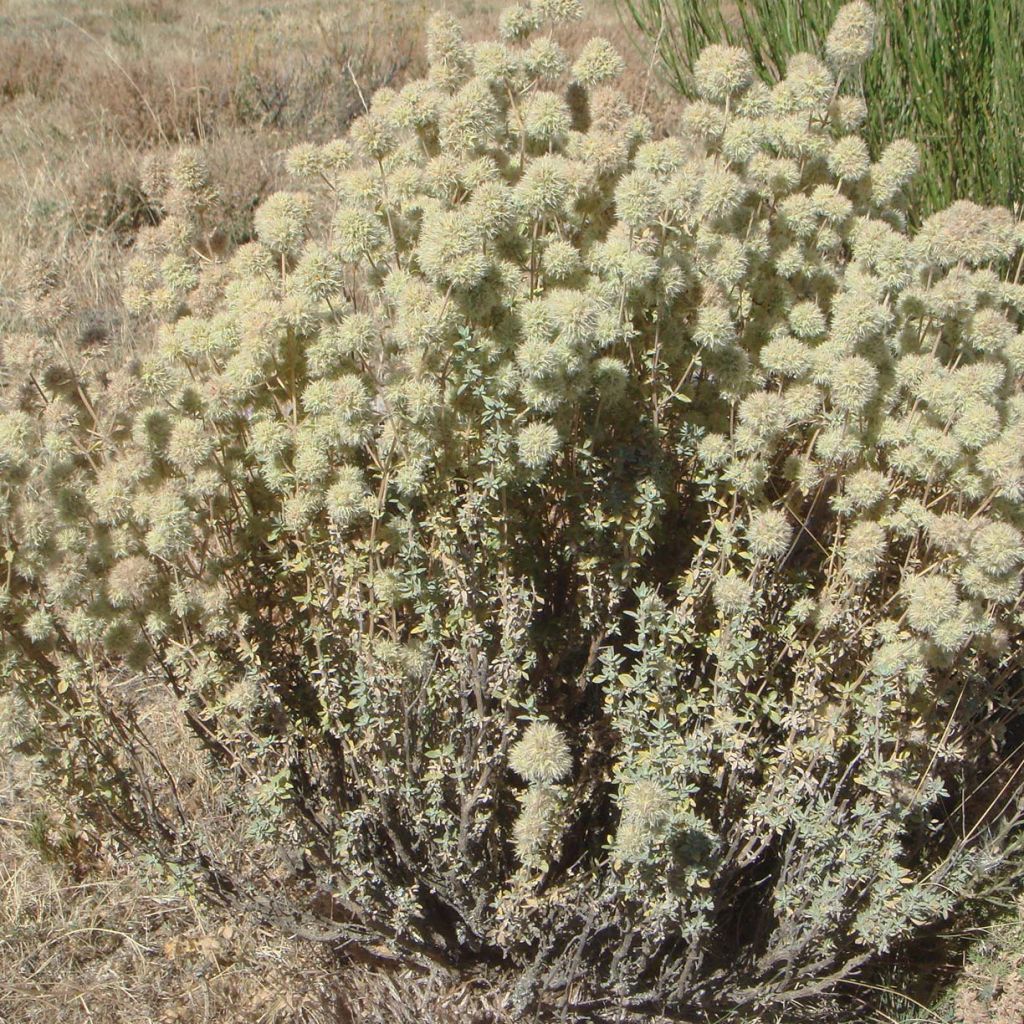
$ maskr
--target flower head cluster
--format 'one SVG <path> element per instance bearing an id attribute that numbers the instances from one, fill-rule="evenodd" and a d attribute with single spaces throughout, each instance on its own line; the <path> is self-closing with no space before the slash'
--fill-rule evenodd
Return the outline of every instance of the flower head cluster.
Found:
<path id="1" fill-rule="evenodd" d="M 319 830 L 304 847 L 388 935 L 488 949 L 550 928 L 571 930 L 595 978 L 611 958 L 624 975 L 707 985 L 709 967 L 697 953 L 684 970 L 666 958 L 733 932 L 720 915 L 763 843 L 766 861 L 793 866 L 766 874 L 757 952 L 745 948 L 733 980 L 776 982 L 875 949 L 948 911 L 959 869 L 919 826 L 961 759 L 994 757 L 970 715 L 1009 698 L 993 691 L 1020 645 L 1024 546 L 1024 291 L 1016 279 L 1024 236 L 1014 214 L 961 201 L 910 231 L 907 190 L 920 160 L 912 143 L 896 141 L 873 160 L 857 131 L 867 114 L 856 88 L 877 28 L 869 5 L 857 0 L 840 10 L 823 60 L 800 54 L 774 89 L 755 83 L 751 60 L 736 47 L 710 47 L 692 68 L 700 98 L 685 111 L 681 135 L 660 139 L 614 84 L 624 61 L 604 39 L 569 55 L 555 36 L 582 11 L 579 0 L 532 0 L 501 15 L 498 41 L 470 44 L 449 16 L 430 19 L 426 77 L 379 93 L 342 140 L 294 147 L 286 161 L 297 182 L 256 209 L 254 239 L 227 255 L 211 241 L 212 184 L 194 151 L 145 170 L 165 217 L 142 237 L 125 275 L 125 305 L 155 340 L 135 367 L 111 367 L 44 336 L 13 332 L 0 341 L 0 539 L 9 559 L 0 587 L 5 672 L 52 704 L 59 656 L 83 671 L 155 667 L 204 739 L 259 779 L 287 779 L 295 829 Z M 838 828 L 856 837 L 859 858 L 835 858 Z M 603 942 L 629 936 L 614 959 Z M 509 964 L 532 944 L 510 942 Z"/>

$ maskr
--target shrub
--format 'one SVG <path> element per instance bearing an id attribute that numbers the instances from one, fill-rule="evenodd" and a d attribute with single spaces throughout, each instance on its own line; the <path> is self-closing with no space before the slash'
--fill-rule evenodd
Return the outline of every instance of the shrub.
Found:
<path id="1" fill-rule="evenodd" d="M 377 94 L 347 138 L 290 152 L 296 189 L 271 196 L 255 215 L 259 240 L 220 255 L 209 179 L 192 153 L 145 174 L 168 217 L 143 236 L 125 286 L 140 329 L 159 320 L 157 347 L 138 367 L 107 367 L 54 336 L 5 338 L 0 454 L 7 577 L 3 592 L 4 676 L 48 727 L 48 766 L 78 800 L 207 885 L 307 935 L 389 945 L 418 960 L 508 973 L 521 1006 L 552 1005 L 586 1016 L 609 1004 L 626 1011 L 818 1010 L 887 951 L 941 926 L 1001 864 L 1020 806 L 1019 753 L 1014 752 L 1024 514 L 1021 227 L 1007 211 L 961 201 L 909 233 L 905 190 L 917 165 L 916 150 L 899 141 L 867 167 L 855 133 L 858 102 L 820 61 L 804 55 L 773 90 L 753 81 L 753 64 L 737 49 L 711 49 L 696 65 L 702 99 L 688 108 L 684 137 L 657 139 L 613 86 L 620 63 L 598 42 L 572 63 L 548 28 L 580 13 L 573 0 L 539 0 L 502 17 L 503 42 L 471 45 L 444 15 L 430 22 L 428 78 Z M 123 680 L 143 671 L 161 679 L 250 820 L 253 850 L 226 849 L 192 823 Z M 241 871 L 259 851 L 290 850 L 291 881 Z M 844 70 L 867 54 L 856 40 L 842 48 Z"/>
<path id="2" fill-rule="evenodd" d="M 915 213 L 922 217 L 962 198 L 1019 208 L 1024 199 L 1024 158 L 1016 141 L 1024 131 L 1024 77 L 1013 42 L 1024 32 L 1020 6 L 993 0 L 965 5 L 953 0 L 878 0 L 877 17 L 867 3 L 846 6 L 832 28 L 840 0 L 742 0 L 736 5 L 724 5 L 714 0 L 624 0 L 624 6 L 643 32 L 657 44 L 672 85 L 691 98 L 699 95 L 694 62 L 705 47 L 743 47 L 751 52 L 758 77 L 773 86 L 807 50 L 826 58 L 837 75 L 862 78 L 869 108 L 863 134 L 876 158 L 891 140 L 904 134 L 922 147 L 923 172 L 914 186 Z M 872 58 L 864 60 L 873 35 L 880 42 Z"/>

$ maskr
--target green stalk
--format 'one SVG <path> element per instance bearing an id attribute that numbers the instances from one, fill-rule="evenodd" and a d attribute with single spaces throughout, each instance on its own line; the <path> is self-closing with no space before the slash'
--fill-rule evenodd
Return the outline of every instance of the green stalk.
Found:
<path id="1" fill-rule="evenodd" d="M 870 110 L 865 134 L 874 157 L 894 138 L 908 137 L 922 149 L 922 169 L 915 197 L 922 217 L 964 197 L 985 204 L 1024 208 L 1024 0 L 873 0 L 880 22 L 878 46 L 864 73 L 864 93 Z M 840 0 L 739 0 L 735 10 L 724 9 L 719 0 L 619 0 L 640 30 L 652 39 L 661 38 L 660 55 L 666 77 L 684 96 L 693 97 L 692 64 L 702 48 L 715 42 L 741 46 L 751 51 L 759 77 L 771 84 L 783 76 L 792 54 L 809 51 L 821 55 Z"/>

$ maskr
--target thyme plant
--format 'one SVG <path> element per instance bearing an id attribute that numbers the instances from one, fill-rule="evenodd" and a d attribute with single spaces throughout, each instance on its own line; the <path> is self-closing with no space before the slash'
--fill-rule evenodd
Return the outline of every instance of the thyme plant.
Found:
<path id="1" fill-rule="evenodd" d="M 851 87 L 872 46 L 874 22 L 861 2 L 841 11 L 825 62 L 802 54 L 770 89 L 741 49 L 713 45 L 693 66 L 699 95 L 676 136 L 660 138 L 615 88 L 622 59 L 600 38 L 570 57 L 557 40 L 558 24 L 581 16 L 579 0 L 534 0 L 502 14 L 499 41 L 470 44 L 446 15 L 430 21 L 428 77 L 376 95 L 345 138 L 288 153 L 295 189 L 270 196 L 256 214 L 257 239 L 225 254 L 217 242 L 213 186 L 195 152 L 147 168 L 147 186 L 164 219 L 142 239 L 125 283 L 140 332 L 158 323 L 156 346 L 138 365 L 111 366 L 55 328 L 4 337 L 0 458 L 3 678 L 44 725 L 42 755 L 70 794 L 213 889 L 305 933 L 388 947 L 418 960 L 506 973 L 521 1005 L 571 1010 L 814 1012 L 888 951 L 942 925 L 999 866 L 1020 818 L 1019 693 L 1024 457 L 1022 227 L 1008 211 L 960 201 L 909 233 L 906 191 L 920 162 L 915 146 L 897 140 L 873 161 L 858 133 L 866 103 Z M 127 682 L 141 672 L 163 684 L 250 822 L 253 851 L 232 851 L 194 825 L 180 781 L 146 744 L 145 704 Z M 287 880 L 243 873 L 240 862 L 270 848 L 290 852 Z"/>

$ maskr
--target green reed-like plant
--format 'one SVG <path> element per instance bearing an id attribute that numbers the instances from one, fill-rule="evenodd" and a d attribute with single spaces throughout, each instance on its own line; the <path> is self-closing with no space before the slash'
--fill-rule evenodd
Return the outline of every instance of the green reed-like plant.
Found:
<path id="1" fill-rule="evenodd" d="M 860 84 L 870 111 L 864 133 L 874 155 L 896 137 L 909 137 L 922 148 L 922 171 L 914 187 L 917 215 L 924 216 L 962 198 L 1017 208 L 1024 200 L 1024 150 L 1018 141 L 1024 137 L 1024 65 L 1019 58 L 1024 34 L 1024 5 L 1018 0 L 877 0 L 878 44 L 872 58 L 864 65 Z M 704 46 L 720 42 L 741 46 L 752 54 L 758 75 L 769 84 L 783 76 L 794 53 L 823 53 L 840 0 L 740 0 L 732 5 L 713 0 L 622 0 L 629 13 L 645 34 L 660 41 L 659 51 L 672 83 L 687 96 L 695 96 L 692 63 Z"/>
<path id="2" fill-rule="evenodd" d="M 42 723 L 41 756 L 67 793 L 217 892 L 307 935 L 389 948 L 425 964 L 503 972 L 517 1004 L 579 1019 L 667 1010 L 688 1020 L 726 1013 L 826 1015 L 842 990 L 898 945 L 936 934 L 1003 865 L 1021 823 L 1020 692 L 1024 547 L 1024 232 L 1009 210 L 960 201 L 908 230 L 907 188 L 920 164 L 916 146 L 896 140 L 873 159 L 858 131 L 866 116 L 857 70 L 870 54 L 875 24 L 861 3 L 840 11 L 823 61 L 805 53 L 769 89 L 744 50 L 716 44 L 700 53 L 681 135 L 660 139 L 614 85 L 625 65 L 607 41 L 594 39 L 571 58 L 555 35 L 583 10 L 577 0 L 540 0 L 502 15 L 499 41 L 470 44 L 446 16 L 430 22 L 427 78 L 378 93 L 345 138 L 289 152 L 295 187 L 269 197 L 255 213 L 257 239 L 227 254 L 218 238 L 214 186 L 194 152 L 148 167 L 145 186 L 164 219 L 141 237 L 124 284 L 136 331 L 157 336 L 140 365 L 116 366 L 66 332 L 52 273 L 26 280 L 33 329 L 4 336 L 0 416 L 1 680 Z M 252 846 L 239 850 L 196 824 L 187 785 L 148 740 L 138 674 L 164 689 L 248 823 Z"/>

